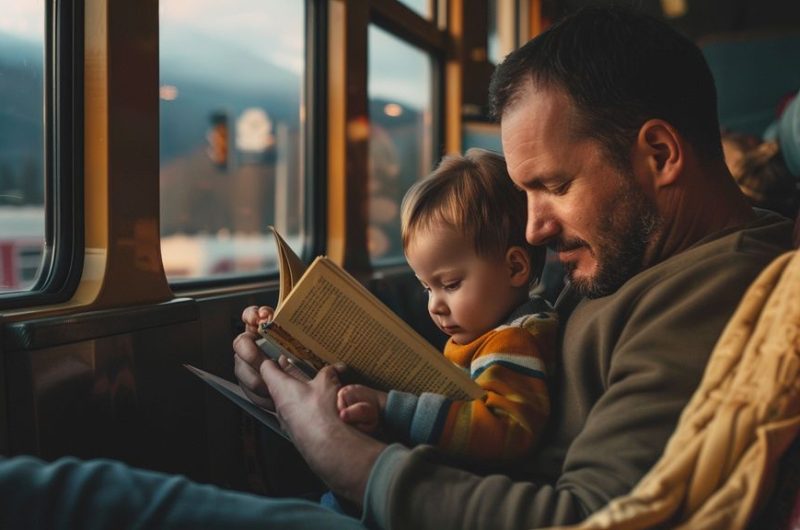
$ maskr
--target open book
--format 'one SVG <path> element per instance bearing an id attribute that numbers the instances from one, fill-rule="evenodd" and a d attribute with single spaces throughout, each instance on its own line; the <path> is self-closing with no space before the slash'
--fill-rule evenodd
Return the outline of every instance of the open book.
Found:
<path id="1" fill-rule="evenodd" d="M 259 331 L 262 337 L 257 343 L 263 352 L 275 361 L 282 355 L 309 377 L 313 377 L 318 369 L 329 363 L 342 362 L 348 365 L 350 378 L 382 391 L 394 389 L 417 394 L 432 392 L 456 399 L 474 399 L 483 396 L 483 391 L 464 371 L 453 364 L 343 269 L 325 257 L 318 257 L 306 270 L 301 261 L 273 228 L 278 248 L 280 282 L 279 297 L 273 321 L 262 325 Z M 237 385 L 192 366 L 185 365 L 189 370 L 265 425 L 288 439 L 273 412 L 261 408 L 252 403 Z"/>
<path id="2" fill-rule="evenodd" d="M 461 369 L 454 365 L 341 267 L 325 257 L 317 257 L 307 269 L 288 245 L 273 228 L 277 245 L 280 281 L 279 296 L 273 320 L 261 325 L 259 347 L 273 359 L 282 354 L 310 377 L 325 364 L 340 362 L 346 363 L 354 380 L 380 390 L 394 389 L 417 394 L 432 392 L 456 399 L 475 399 L 483 395 L 483 390 Z"/>

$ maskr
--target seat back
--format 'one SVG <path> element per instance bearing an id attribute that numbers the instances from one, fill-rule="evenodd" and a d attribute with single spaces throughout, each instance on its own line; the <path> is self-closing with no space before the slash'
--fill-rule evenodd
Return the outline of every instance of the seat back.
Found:
<path id="1" fill-rule="evenodd" d="M 795 248 L 799 248 L 800 250 L 800 213 L 798 213 L 798 215 L 796 219 L 794 230 L 794 242 Z"/>

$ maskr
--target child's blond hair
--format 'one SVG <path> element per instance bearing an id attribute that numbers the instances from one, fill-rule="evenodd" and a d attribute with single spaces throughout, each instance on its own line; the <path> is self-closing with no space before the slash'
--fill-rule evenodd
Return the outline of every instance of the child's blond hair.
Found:
<path id="1" fill-rule="evenodd" d="M 416 235 L 429 229 L 435 225 L 443 225 L 463 234 L 473 241 L 474 250 L 478 256 L 489 258 L 502 258 L 511 246 L 518 246 L 527 251 L 531 262 L 531 284 L 537 281 L 541 273 L 545 257 L 545 248 L 530 246 L 525 239 L 526 215 L 526 195 L 514 186 L 507 172 L 504 158 L 500 155 L 483 149 L 472 148 L 462 156 L 445 156 L 435 170 L 410 188 L 402 201 L 401 214 L 402 244 L 405 251 Z"/>

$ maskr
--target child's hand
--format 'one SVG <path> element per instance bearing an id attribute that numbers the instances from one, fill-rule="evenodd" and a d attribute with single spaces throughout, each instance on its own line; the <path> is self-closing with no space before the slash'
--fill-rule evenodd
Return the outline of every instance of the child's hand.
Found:
<path id="1" fill-rule="evenodd" d="M 260 324 L 271 321 L 274 315 L 274 309 L 267 306 L 250 306 L 245 308 L 242 314 L 242 320 L 245 325 L 246 332 L 258 334 L 258 329 Z"/>
<path id="2" fill-rule="evenodd" d="M 340 419 L 366 433 L 373 433 L 378 429 L 381 413 L 385 407 L 387 394 L 358 384 L 345 386 L 338 391 L 337 402 Z"/>

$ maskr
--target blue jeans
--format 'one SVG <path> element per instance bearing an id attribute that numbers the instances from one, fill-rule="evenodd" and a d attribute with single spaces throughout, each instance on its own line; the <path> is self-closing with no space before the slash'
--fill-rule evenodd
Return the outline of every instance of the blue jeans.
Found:
<path id="1" fill-rule="evenodd" d="M 223 490 L 214 486 L 197 484 L 184 477 L 134 469 L 118 462 L 100 460 L 83 462 L 68 457 L 49 464 L 32 457 L 0 458 L 0 528 L 51 529 L 167 528 L 240 529 L 270 528 L 291 529 L 327 528 L 346 529 L 365 529 L 360 521 L 328 509 L 315 503 L 296 499 L 270 499 L 247 494 Z"/>

